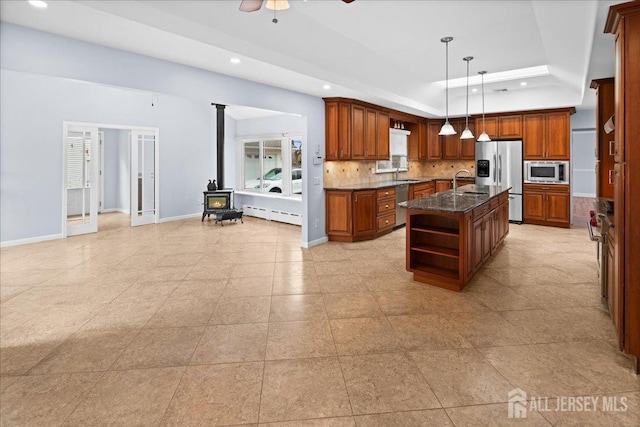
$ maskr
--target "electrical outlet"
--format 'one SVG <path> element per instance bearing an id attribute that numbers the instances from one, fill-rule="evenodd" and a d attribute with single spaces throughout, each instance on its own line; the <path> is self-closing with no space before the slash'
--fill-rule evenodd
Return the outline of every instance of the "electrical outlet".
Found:
<path id="1" fill-rule="evenodd" d="M 314 185 L 321 185 L 321 177 L 317 176 L 313 178 Z"/>
<path id="2" fill-rule="evenodd" d="M 319 228 L 319 219 L 315 219 L 315 223 L 314 224 L 316 229 Z"/>

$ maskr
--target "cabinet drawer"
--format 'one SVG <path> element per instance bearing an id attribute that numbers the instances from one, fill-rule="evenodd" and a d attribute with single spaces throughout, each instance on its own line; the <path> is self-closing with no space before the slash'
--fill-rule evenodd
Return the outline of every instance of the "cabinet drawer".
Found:
<path id="1" fill-rule="evenodd" d="M 569 185 L 563 184 L 536 184 L 524 183 L 524 191 L 540 191 L 545 192 L 549 191 L 559 193 L 569 193 Z"/>
<path id="2" fill-rule="evenodd" d="M 481 206 L 478 207 L 473 210 L 473 216 L 474 220 L 483 217 L 490 209 L 490 203 L 486 203 Z"/>
<path id="3" fill-rule="evenodd" d="M 377 191 L 377 199 L 380 200 L 390 198 L 394 198 L 395 200 L 395 187 L 387 187 L 389 188 L 384 188 Z"/>
<path id="4" fill-rule="evenodd" d="M 383 201 L 379 201 L 378 203 L 377 214 L 379 215 L 387 213 L 387 212 L 395 210 L 395 199 L 388 199 L 390 200 Z"/>
<path id="5" fill-rule="evenodd" d="M 396 222 L 396 217 L 395 210 L 393 213 L 378 217 L 378 231 L 385 230 L 394 227 Z"/>

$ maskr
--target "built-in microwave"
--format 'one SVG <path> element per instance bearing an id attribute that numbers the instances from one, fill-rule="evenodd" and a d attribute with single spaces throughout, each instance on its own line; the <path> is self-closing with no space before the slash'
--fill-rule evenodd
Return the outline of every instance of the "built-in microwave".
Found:
<path id="1" fill-rule="evenodd" d="M 525 171 L 525 182 L 532 183 L 556 183 L 565 184 L 569 183 L 569 161 L 524 161 Z"/>

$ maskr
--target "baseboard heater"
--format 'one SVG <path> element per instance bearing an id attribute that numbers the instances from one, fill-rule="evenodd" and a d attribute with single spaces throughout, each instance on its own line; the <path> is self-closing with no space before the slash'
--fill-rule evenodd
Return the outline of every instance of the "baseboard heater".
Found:
<path id="1" fill-rule="evenodd" d="M 247 205 L 243 205 L 243 211 L 245 216 L 251 216 L 268 220 L 281 222 L 296 225 L 302 225 L 302 217 L 300 214 L 289 212 Z"/>

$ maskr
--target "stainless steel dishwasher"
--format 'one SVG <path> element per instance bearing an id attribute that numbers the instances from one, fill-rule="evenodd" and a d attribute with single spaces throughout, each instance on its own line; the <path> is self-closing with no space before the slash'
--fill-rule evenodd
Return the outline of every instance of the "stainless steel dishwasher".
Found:
<path id="1" fill-rule="evenodd" d="M 409 197 L 409 185 L 410 184 L 406 183 L 396 185 L 396 227 L 406 224 L 406 208 L 398 206 L 398 203 L 408 201 Z"/>

